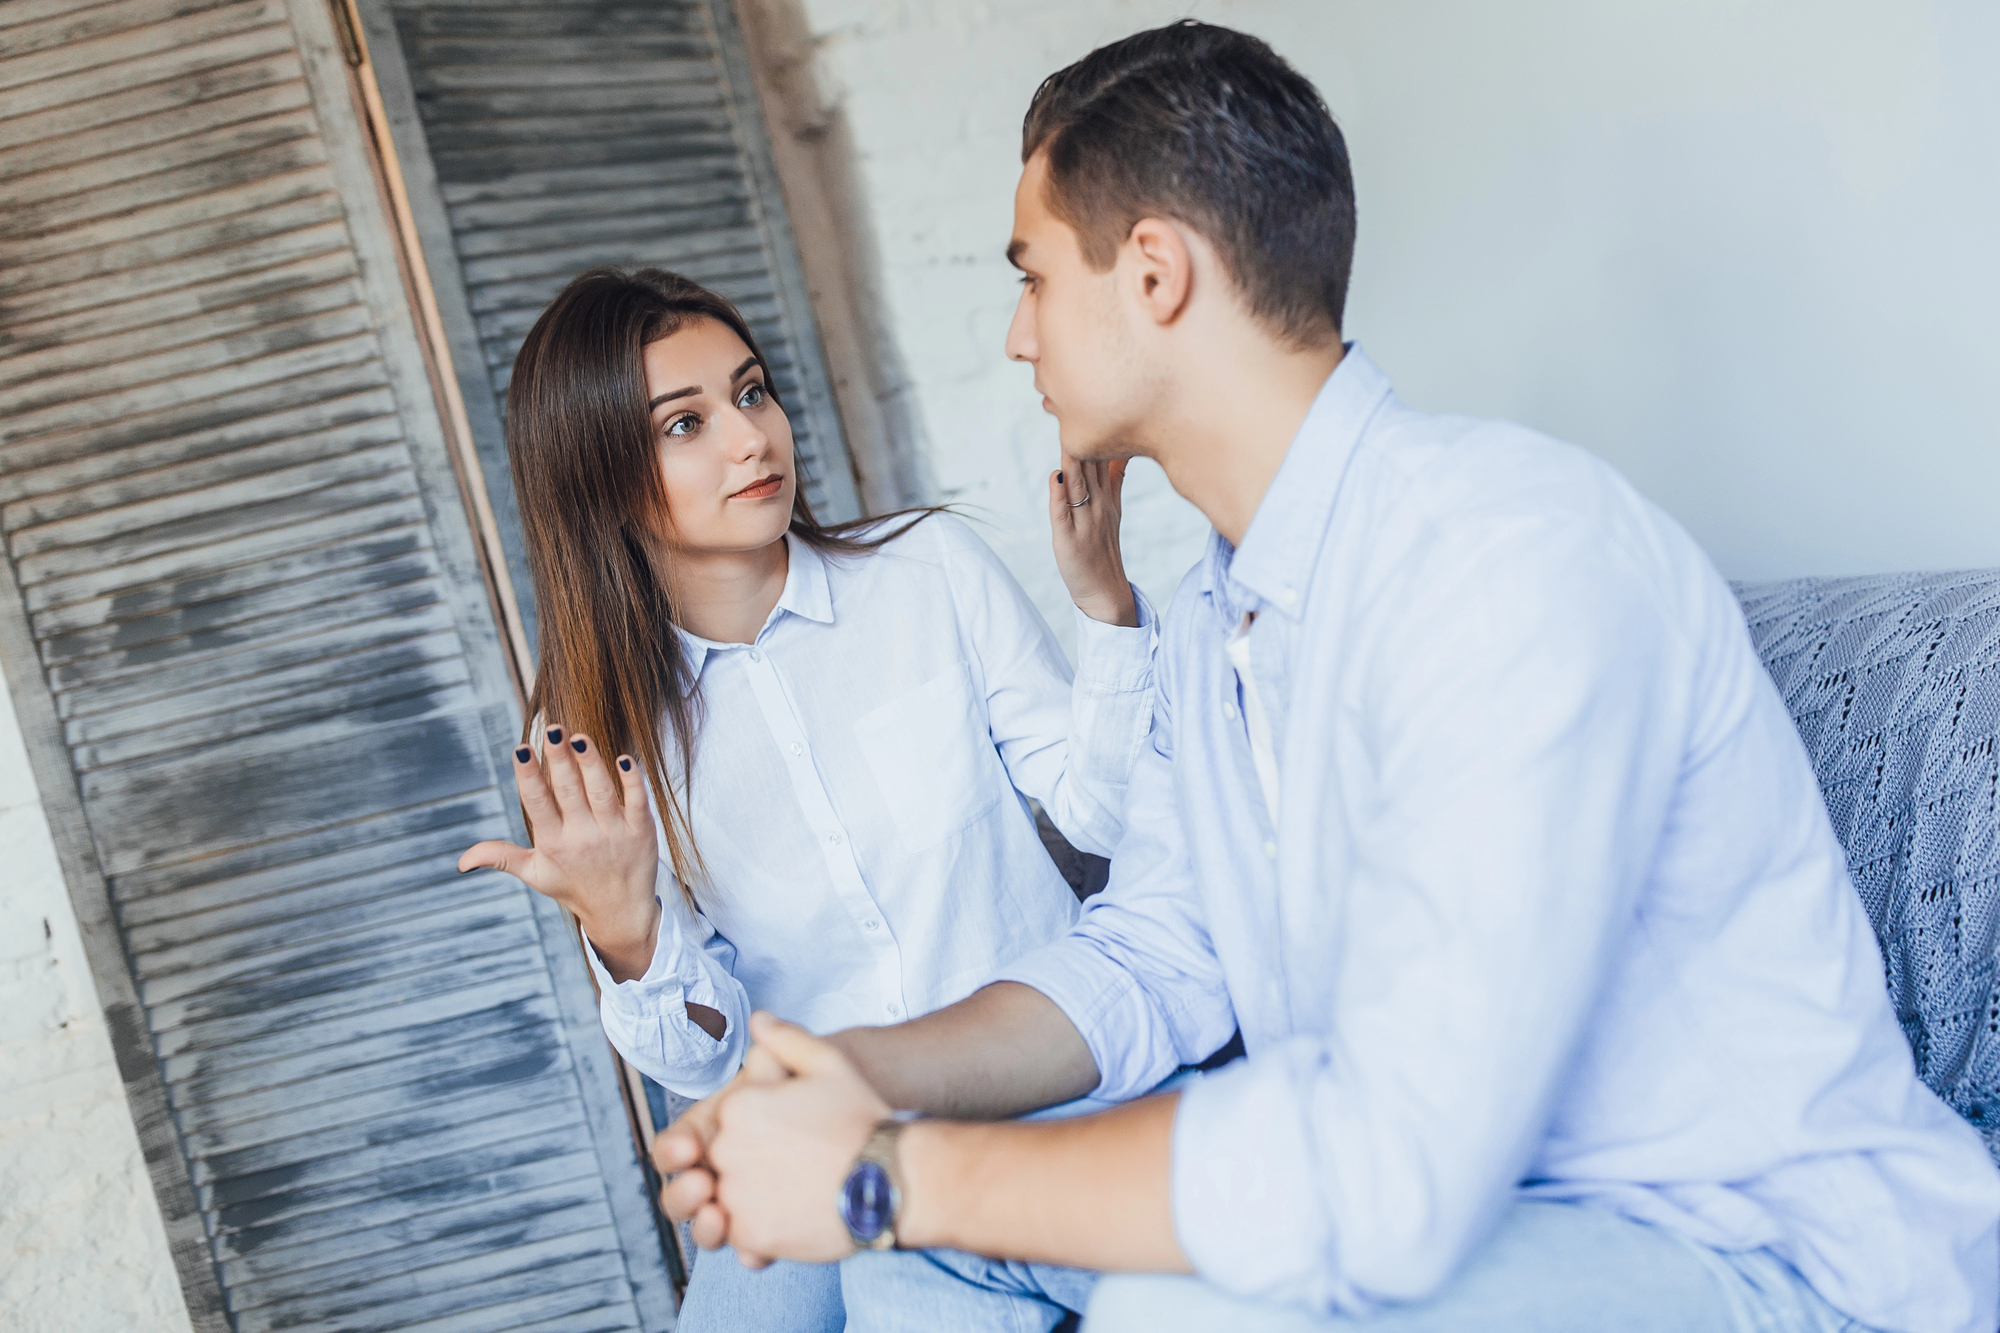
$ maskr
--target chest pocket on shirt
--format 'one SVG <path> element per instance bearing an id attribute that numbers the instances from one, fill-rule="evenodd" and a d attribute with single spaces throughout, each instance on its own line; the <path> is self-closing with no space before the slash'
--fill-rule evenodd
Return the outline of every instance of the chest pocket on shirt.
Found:
<path id="1" fill-rule="evenodd" d="M 992 744 L 982 699 L 974 691 L 968 668 L 961 663 L 858 719 L 854 725 L 858 744 L 909 849 L 929 848 L 972 821 L 1005 794 L 1009 784 Z"/>

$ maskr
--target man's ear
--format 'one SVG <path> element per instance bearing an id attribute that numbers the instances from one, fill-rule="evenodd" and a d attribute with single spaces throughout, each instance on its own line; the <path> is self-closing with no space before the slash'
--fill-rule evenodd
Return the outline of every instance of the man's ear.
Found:
<path id="1" fill-rule="evenodd" d="M 1135 223 L 1126 242 L 1136 295 L 1156 325 L 1164 327 L 1175 322 L 1185 310 L 1195 289 L 1194 254 L 1182 229 L 1170 220 L 1149 216 Z"/>

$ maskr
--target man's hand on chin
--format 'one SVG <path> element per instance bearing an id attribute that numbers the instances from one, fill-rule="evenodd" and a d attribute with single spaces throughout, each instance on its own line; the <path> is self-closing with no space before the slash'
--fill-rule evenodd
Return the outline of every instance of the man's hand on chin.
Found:
<path id="1" fill-rule="evenodd" d="M 760 1050 L 793 1074 L 783 1081 L 739 1080 L 716 1099 L 714 1134 L 707 1141 L 707 1158 L 719 1177 L 715 1207 L 726 1220 L 728 1238 L 746 1264 L 759 1268 L 776 1257 L 806 1262 L 832 1262 L 854 1252 L 854 1244 L 837 1210 L 837 1198 L 857 1157 L 875 1126 L 890 1116 L 890 1109 L 838 1050 L 801 1029 L 761 1013 L 750 1018 L 750 1034 Z"/>

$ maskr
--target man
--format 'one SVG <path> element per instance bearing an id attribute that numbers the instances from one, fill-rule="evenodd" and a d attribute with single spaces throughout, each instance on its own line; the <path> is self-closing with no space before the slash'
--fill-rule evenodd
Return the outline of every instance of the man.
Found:
<path id="1" fill-rule="evenodd" d="M 1344 145 L 1318 94 L 1260 41 L 1187 23 L 1116 42 L 1048 80 L 1029 109 L 1011 255 L 1025 284 L 1007 350 L 1032 365 L 1071 456 L 1150 455 L 1217 530 L 1163 621 L 1153 748 L 1140 762 L 1110 883 L 1072 932 L 963 1002 L 913 1023 L 816 1039 L 764 1017 L 744 1076 L 657 1143 L 669 1210 L 750 1255 L 833 1261 L 866 1241 L 1153 1276 L 1105 1277 L 1091 1301 L 1090 1329 L 1604 1329 L 1992 1331 L 2000 1282 L 2000 1179 L 1975 1134 L 1919 1083 L 1881 983 L 1880 958 L 1794 729 L 1754 653 L 1730 592 L 1689 538 L 1600 462 L 1515 426 L 1420 415 L 1340 333 L 1355 215 Z M 1065 1121 L 982 1123 L 1082 1097 L 1134 1099 L 1241 1029 L 1248 1058 L 1164 1095 Z M 1047 1270 L 964 1261 L 973 1283 L 1031 1290 Z"/>

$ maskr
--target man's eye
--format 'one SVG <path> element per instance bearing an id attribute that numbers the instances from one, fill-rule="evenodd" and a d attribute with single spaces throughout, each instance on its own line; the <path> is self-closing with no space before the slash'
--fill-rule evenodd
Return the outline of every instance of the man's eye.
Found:
<path id="1" fill-rule="evenodd" d="M 761 384 L 751 384 L 745 388 L 739 399 L 739 406 L 745 408 L 759 406 L 765 399 L 765 390 Z"/>
<path id="2" fill-rule="evenodd" d="M 699 424 L 699 419 L 695 414 L 687 413 L 674 418 L 666 425 L 664 434 L 669 437 L 685 436 L 693 433 Z"/>

